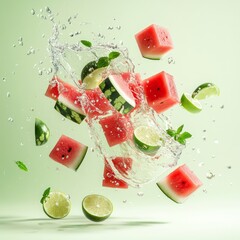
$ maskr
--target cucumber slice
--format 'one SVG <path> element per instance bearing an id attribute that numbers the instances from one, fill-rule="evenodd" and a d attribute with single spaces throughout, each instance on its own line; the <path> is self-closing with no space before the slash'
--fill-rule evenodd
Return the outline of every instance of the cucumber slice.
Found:
<path id="1" fill-rule="evenodd" d="M 46 144 L 50 136 L 50 131 L 46 124 L 41 120 L 37 118 L 35 118 L 35 142 L 37 146 L 40 146 Z"/>
<path id="2" fill-rule="evenodd" d="M 110 200 L 102 195 L 93 194 L 85 197 L 82 202 L 82 209 L 84 214 L 89 220 L 97 222 L 103 221 L 107 219 L 112 213 L 113 209 L 113 206 Z"/>

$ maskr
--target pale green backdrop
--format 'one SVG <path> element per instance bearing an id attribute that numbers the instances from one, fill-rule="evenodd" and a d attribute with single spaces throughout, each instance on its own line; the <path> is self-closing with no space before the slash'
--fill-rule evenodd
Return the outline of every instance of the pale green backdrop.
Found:
<path id="1" fill-rule="evenodd" d="M 240 37 L 240 2 L 236 0 L 204 1 L 176 0 L 162 1 L 164 0 L 102 1 L 73 0 L 54 1 L 0 0 L 0 24 L 1 28 L 0 47 L 0 101 L 1 105 L 0 122 L 1 138 L 0 153 L 0 216 L 27 216 L 34 213 L 36 218 L 45 218 L 39 202 L 43 190 L 49 186 L 56 190 L 64 191 L 71 195 L 73 206 L 72 214 L 81 217 L 81 201 L 84 196 L 91 193 L 98 193 L 106 195 L 113 201 L 115 208 L 114 216 L 117 217 L 124 212 L 126 217 L 131 217 L 133 212 L 138 217 L 149 216 L 163 220 L 174 221 L 174 216 L 191 219 L 193 211 L 201 211 L 200 217 L 203 221 L 215 216 L 211 222 L 206 222 L 205 232 L 215 239 L 219 239 L 217 228 L 226 227 L 221 236 L 237 240 L 240 235 L 236 221 L 232 217 L 235 211 L 237 216 L 240 212 L 238 200 L 240 196 L 238 171 L 240 166 L 239 135 L 239 105 L 240 99 L 239 95 L 240 83 L 239 75 Z M 187 163 L 205 184 L 184 205 L 174 204 L 159 191 L 154 183 L 145 186 L 141 189 L 118 190 L 102 188 L 101 184 L 103 164 L 95 152 L 90 151 L 79 170 L 74 172 L 57 164 L 48 158 L 48 154 L 62 133 L 79 140 L 92 147 L 86 124 L 77 125 L 67 120 L 63 122 L 61 116 L 53 109 L 54 103 L 44 96 L 48 81 L 52 76 L 46 72 L 52 67 L 47 49 L 52 26 L 50 22 L 40 17 L 45 15 L 47 6 L 55 13 L 59 13 L 58 20 L 67 26 L 64 38 L 67 42 L 79 39 L 92 39 L 92 32 L 105 34 L 106 41 L 121 42 L 129 49 L 130 56 L 136 65 L 136 69 L 144 78 L 164 70 L 174 75 L 180 96 L 183 92 L 191 92 L 202 82 L 213 82 L 218 85 L 221 91 L 220 97 L 211 98 L 203 103 L 203 111 L 198 114 L 190 114 L 179 106 L 167 112 L 174 126 L 178 126 L 184 123 L 193 136 L 183 153 L 179 163 Z M 142 58 L 135 42 L 134 34 L 153 22 L 169 29 L 176 47 L 162 61 L 151 61 Z M 41 147 L 36 147 L 34 141 L 34 117 L 39 117 L 47 123 L 51 130 L 51 137 L 49 143 Z M 19 160 L 25 162 L 30 169 L 27 173 L 18 169 L 14 162 Z M 69 34 L 82 30 L 80 35 L 70 38 Z M 211 180 L 206 177 L 209 171 L 215 175 Z M 172 57 L 176 62 L 169 64 L 168 57 Z M 228 220 L 216 224 L 227 215 Z M 195 226 L 195 230 L 205 234 Z M 214 229 L 208 228 L 211 223 Z M 71 16 L 71 24 L 67 21 Z M 195 225 L 193 221 L 187 224 Z"/>

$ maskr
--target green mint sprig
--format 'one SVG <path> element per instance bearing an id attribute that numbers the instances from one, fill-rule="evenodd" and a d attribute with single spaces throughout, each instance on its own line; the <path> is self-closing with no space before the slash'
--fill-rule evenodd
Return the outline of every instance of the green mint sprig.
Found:
<path id="1" fill-rule="evenodd" d="M 43 193 L 42 197 L 40 201 L 41 204 L 43 204 L 45 199 L 49 196 L 51 188 L 49 186 Z"/>
<path id="2" fill-rule="evenodd" d="M 181 125 L 177 130 L 169 129 L 166 130 L 166 131 L 168 134 L 169 135 L 174 138 L 174 140 L 178 142 L 183 145 L 187 144 L 186 143 L 186 139 L 190 138 L 193 136 L 188 132 L 183 132 L 182 134 L 182 132 L 184 125 Z"/>
<path id="3" fill-rule="evenodd" d="M 17 161 L 15 162 L 19 168 L 20 169 L 27 172 L 28 170 L 27 166 L 22 162 L 21 161 Z"/>
<path id="4" fill-rule="evenodd" d="M 120 55 L 120 53 L 116 51 L 113 51 L 109 53 L 108 57 L 100 57 L 97 62 L 97 68 L 107 67 L 110 64 L 111 60 L 115 59 L 116 58 Z"/>

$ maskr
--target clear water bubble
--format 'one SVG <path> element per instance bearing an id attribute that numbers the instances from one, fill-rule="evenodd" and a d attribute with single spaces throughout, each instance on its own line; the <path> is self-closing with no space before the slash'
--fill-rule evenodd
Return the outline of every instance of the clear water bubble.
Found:
<path id="1" fill-rule="evenodd" d="M 41 71 L 40 69 L 38 72 L 38 75 L 42 75 L 43 73 L 42 69 Z"/>
<path id="2" fill-rule="evenodd" d="M 11 96 L 10 92 L 7 92 L 6 95 L 8 98 Z"/>
<path id="3" fill-rule="evenodd" d="M 24 145 L 21 141 L 20 146 L 24 146 Z"/>
<path id="4" fill-rule="evenodd" d="M 224 109 L 224 105 L 223 105 L 219 108 Z"/>
<path id="5" fill-rule="evenodd" d="M 204 166 L 204 162 L 201 162 L 197 165 L 200 167 Z"/>
<path id="6" fill-rule="evenodd" d="M 14 122 L 14 119 L 11 117 L 9 117 L 8 120 L 10 122 Z"/>
<path id="7" fill-rule="evenodd" d="M 207 189 L 205 189 L 201 190 L 205 193 L 207 193 Z"/>
<path id="8" fill-rule="evenodd" d="M 215 145 L 216 144 L 219 144 L 219 140 L 215 139 L 217 140 L 214 140 Z"/>
<path id="9" fill-rule="evenodd" d="M 18 40 L 18 44 L 21 46 L 23 46 L 23 38 L 21 36 Z"/>
<path id="10" fill-rule="evenodd" d="M 46 37 L 45 36 L 45 34 L 42 34 L 42 38 Z"/>
<path id="11" fill-rule="evenodd" d="M 231 169 L 233 167 L 229 165 L 229 166 L 226 167 L 229 169 Z"/>
<path id="12" fill-rule="evenodd" d="M 46 5 L 45 10 L 48 14 L 51 14 L 52 13 L 51 9 L 47 6 Z"/>
<path id="13" fill-rule="evenodd" d="M 203 141 L 206 141 L 206 137 L 203 137 Z"/>
<path id="14" fill-rule="evenodd" d="M 6 82 L 6 78 L 4 76 L 2 79 L 3 82 Z"/>
<path id="15" fill-rule="evenodd" d="M 113 30 L 113 26 L 109 26 L 108 29 L 109 30 Z"/>
<path id="16" fill-rule="evenodd" d="M 69 17 L 67 21 L 68 21 L 68 24 L 71 24 L 72 22 L 72 17 Z"/>
<path id="17" fill-rule="evenodd" d="M 136 194 L 140 197 L 144 196 L 144 193 L 140 191 L 141 192 L 139 192 Z"/>
<path id="18" fill-rule="evenodd" d="M 123 203 L 127 203 L 127 200 L 125 199 L 124 198 Z"/>
<path id="19" fill-rule="evenodd" d="M 15 48 L 16 46 L 16 44 L 11 45 Z"/>
<path id="20" fill-rule="evenodd" d="M 65 24 L 64 23 L 61 27 L 62 30 L 65 30 L 67 28 Z"/>
<path id="21" fill-rule="evenodd" d="M 91 152 L 94 152 L 95 151 L 94 148 L 91 148 Z"/>
<path id="22" fill-rule="evenodd" d="M 119 26 L 116 27 L 119 31 L 121 28 L 120 24 Z"/>
<path id="23" fill-rule="evenodd" d="M 203 132 L 206 132 L 208 130 L 204 129 Z"/>
<path id="24" fill-rule="evenodd" d="M 206 172 L 206 177 L 207 179 L 211 179 L 215 177 L 215 173 L 214 175 L 210 170 L 207 174 Z"/>
<path id="25" fill-rule="evenodd" d="M 67 194 L 66 197 L 69 201 L 71 198 L 69 194 Z"/>
<path id="26" fill-rule="evenodd" d="M 39 12 L 42 13 L 43 11 L 43 9 L 40 9 Z"/>
<path id="27" fill-rule="evenodd" d="M 212 155 L 211 157 L 212 159 L 216 158 L 216 155 Z"/>
<path id="28" fill-rule="evenodd" d="M 67 120 L 63 117 L 62 120 L 63 121 Z"/>
<path id="29" fill-rule="evenodd" d="M 31 9 L 31 14 L 34 15 L 36 14 L 34 13 L 36 13 L 34 9 Z"/>
<path id="30" fill-rule="evenodd" d="M 171 64 L 175 64 L 175 59 L 174 61 L 173 57 L 168 57 L 168 63 Z"/>

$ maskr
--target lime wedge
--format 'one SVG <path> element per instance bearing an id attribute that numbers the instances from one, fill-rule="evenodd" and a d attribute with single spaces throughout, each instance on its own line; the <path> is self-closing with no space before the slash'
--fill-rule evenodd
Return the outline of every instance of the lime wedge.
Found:
<path id="1" fill-rule="evenodd" d="M 208 98 L 206 97 L 215 96 L 219 96 L 220 94 L 220 90 L 215 84 L 211 83 L 205 83 L 203 84 L 202 84 L 196 88 L 192 95 L 193 98 L 198 100 L 202 100 Z"/>
<path id="2" fill-rule="evenodd" d="M 63 193 L 59 192 L 50 192 L 50 194 L 46 198 L 43 203 L 43 209 L 46 214 L 51 218 L 56 219 L 60 219 L 66 217 L 69 213 L 71 209 L 71 203 L 69 199 L 69 196 Z"/>
<path id="3" fill-rule="evenodd" d="M 186 93 L 184 93 L 181 98 L 181 105 L 188 111 L 192 113 L 197 113 L 201 111 L 202 109 L 202 107 L 199 101 L 192 98 L 190 94 Z"/>
<path id="4" fill-rule="evenodd" d="M 102 195 L 93 194 L 85 197 L 82 202 L 82 209 L 84 214 L 89 220 L 97 222 L 103 221 L 108 218 L 111 214 L 113 210 L 113 206 L 110 200 Z"/>
<path id="5" fill-rule="evenodd" d="M 159 135 L 154 128 L 147 126 L 138 126 L 134 131 L 134 135 L 133 139 L 136 147 L 143 152 L 149 154 L 153 154 L 157 152 L 160 147 L 161 141 L 161 139 Z"/>
<path id="6" fill-rule="evenodd" d="M 102 67 L 104 68 L 99 68 L 90 73 L 83 79 L 83 83 L 85 83 L 85 89 L 93 89 L 99 86 L 99 85 L 104 79 L 104 74 L 106 71 L 106 67 Z"/>

